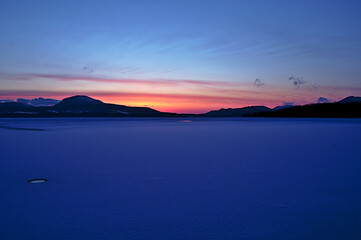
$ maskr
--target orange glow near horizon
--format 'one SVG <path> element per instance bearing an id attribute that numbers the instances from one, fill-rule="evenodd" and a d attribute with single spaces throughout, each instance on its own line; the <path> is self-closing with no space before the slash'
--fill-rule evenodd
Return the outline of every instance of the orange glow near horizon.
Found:
<path id="1" fill-rule="evenodd" d="M 78 94 L 71 93 L 66 95 L 62 94 L 42 94 L 40 97 L 47 98 L 59 99 L 60 100 L 75 95 L 86 95 L 95 99 L 101 100 L 105 103 L 109 103 L 129 106 L 138 107 L 148 107 L 162 112 L 185 113 L 204 113 L 212 110 L 216 110 L 222 108 L 237 108 L 254 105 L 264 105 L 270 107 L 276 106 L 279 101 L 276 99 L 266 102 L 262 99 L 256 100 L 238 99 L 234 97 L 210 96 L 181 95 L 173 94 L 124 94 L 126 95 L 108 94 L 103 95 L 100 93 L 94 93 Z M 20 97 L 30 99 L 39 97 L 38 95 L 24 95 Z M 19 97 L 9 96 L 2 96 L 2 98 L 15 100 Z"/>
<path id="2" fill-rule="evenodd" d="M 109 95 L 97 96 L 89 94 L 89 96 L 96 98 L 106 103 L 111 103 L 130 106 L 141 107 L 149 107 L 163 112 L 186 113 L 204 113 L 212 110 L 216 110 L 222 108 L 237 108 L 255 105 L 265 105 L 269 107 L 277 106 L 279 100 L 271 97 L 266 102 L 265 99 L 255 99 L 253 96 L 242 98 L 223 96 L 206 96 L 202 95 L 198 96 L 194 95 L 163 94 L 143 94 Z"/>
<path id="3" fill-rule="evenodd" d="M 331 100 L 339 100 L 343 97 L 351 95 L 361 91 L 361 88 L 326 86 L 315 88 L 311 86 L 305 86 L 296 89 L 292 86 L 284 86 L 267 84 L 261 87 L 256 87 L 253 83 L 218 81 L 206 81 L 174 79 L 151 79 L 146 80 L 142 79 L 108 78 L 70 75 L 52 74 L 22 74 L 18 75 L 5 75 L 3 76 L 11 87 L 0 90 L 0 95 L 1 99 L 8 99 L 25 98 L 30 99 L 40 97 L 58 99 L 60 100 L 75 95 L 85 95 L 104 102 L 137 107 L 148 107 L 159 111 L 179 113 L 202 113 L 223 108 L 239 108 L 249 106 L 265 106 L 270 108 L 282 105 L 286 102 L 291 102 L 295 104 L 300 104 L 315 103 L 320 95 Z M 35 90 L 33 86 L 43 86 L 39 89 Z"/>
<path id="4" fill-rule="evenodd" d="M 112 83 L 116 80 L 111 80 L 111 83 L 105 82 L 101 83 L 97 82 L 105 80 L 98 79 L 83 83 L 84 82 L 72 79 L 76 83 L 81 85 L 69 85 L 68 81 L 56 81 L 56 83 L 62 83 L 60 87 L 53 91 L 39 90 L 32 90 L 31 81 L 27 82 L 27 90 L 20 90 L 20 87 L 25 87 L 24 82 L 21 81 L 18 90 L 0 90 L 0 95 L 1 99 L 10 99 L 25 98 L 29 99 L 41 97 L 61 100 L 68 97 L 76 95 L 85 95 L 103 101 L 103 102 L 136 107 L 148 107 L 163 112 L 186 113 L 202 113 L 223 108 L 239 108 L 249 106 L 264 106 L 272 108 L 281 105 L 285 102 L 291 102 L 295 104 L 304 104 L 317 102 L 317 96 L 321 93 L 310 86 L 301 89 L 287 88 L 274 85 L 269 85 L 258 88 L 252 84 L 234 83 L 225 82 L 223 83 L 214 82 L 186 81 L 185 80 L 172 82 L 156 81 L 151 82 L 143 81 L 137 81 L 133 83 L 128 82 Z M 329 95 L 322 93 L 323 96 L 333 100 L 338 100 L 350 94 L 355 89 L 341 88 L 337 88 L 338 94 Z"/>

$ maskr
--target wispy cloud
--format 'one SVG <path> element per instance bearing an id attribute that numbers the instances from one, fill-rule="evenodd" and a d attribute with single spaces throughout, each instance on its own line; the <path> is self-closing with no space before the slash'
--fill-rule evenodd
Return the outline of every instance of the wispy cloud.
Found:
<path id="1" fill-rule="evenodd" d="M 304 81 L 303 77 L 299 77 L 291 76 L 290 78 L 289 76 L 289 81 L 290 79 L 293 83 L 295 87 L 296 86 L 297 89 L 303 84 L 306 82 Z"/>
<path id="2" fill-rule="evenodd" d="M 21 80 L 23 81 L 41 79 L 48 79 L 62 81 L 84 81 L 104 83 L 134 84 L 155 85 L 163 85 L 172 86 L 184 84 L 195 85 L 218 86 L 235 86 L 239 84 L 233 82 L 215 81 L 192 80 L 188 79 L 149 79 L 145 80 L 141 79 L 125 78 L 111 78 L 91 76 L 78 75 L 62 74 L 44 74 L 40 73 L 18 74 L 0 74 L 0 78 L 7 80 Z"/>
<path id="3" fill-rule="evenodd" d="M 255 79 L 254 84 L 255 86 L 259 87 L 264 85 L 264 81 L 263 83 L 260 79 L 256 78 L 258 79 Z"/>
<path id="4" fill-rule="evenodd" d="M 95 72 L 94 68 L 89 66 L 85 66 L 82 68 L 84 72 L 88 73 L 92 73 Z"/>

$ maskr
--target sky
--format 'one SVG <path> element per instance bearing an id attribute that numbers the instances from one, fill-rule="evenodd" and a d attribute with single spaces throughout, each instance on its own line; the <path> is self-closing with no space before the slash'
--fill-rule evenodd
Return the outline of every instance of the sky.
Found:
<path id="1" fill-rule="evenodd" d="M 232 108 L 256 105 L 264 105 L 270 107 L 287 104 L 301 104 L 314 103 L 320 100 L 337 101 L 349 95 L 361 96 L 361 1 L 321 1 L 290 1 L 194 0 L 171 1 L 109 0 L 97 1 L 87 0 L 57 1 L 39 0 L 35 1 L 1 0 L 0 5 L 0 99 L 9 99 L 42 97 L 60 99 L 74 95 L 83 94 L 107 102 L 133 106 L 146 106 L 163 111 L 183 113 L 201 113 L 220 108 Z"/>

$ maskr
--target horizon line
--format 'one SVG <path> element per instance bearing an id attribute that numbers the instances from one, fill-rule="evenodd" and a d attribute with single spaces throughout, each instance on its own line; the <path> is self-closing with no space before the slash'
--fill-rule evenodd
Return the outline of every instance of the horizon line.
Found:
<path id="1" fill-rule="evenodd" d="M 104 103 L 107 104 L 113 104 L 131 107 L 145 107 L 153 109 L 162 112 L 167 113 L 188 114 L 203 114 L 211 111 L 225 109 L 236 109 L 250 107 L 257 107 L 261 106 L 273 109 L 280 106 L 300 106 L 312 104 L 332 103 L 336 103 L 348 97 L 358 97 L 356 96 L 347 96 L 342 98 L 341 100 L 335 101 L 318 102 L 302 104 L 295 104 L 291 102 L 284 102 L 284 104 L 273 107 L 270 107 L 266 105 L 247 105 L 239 107 L 223 107 L 214 109 L 210 109 L 206 111 L 197 113 L 195 112 L 183 112 L 163 111 L 146 105 L 142 106 L 130 105 L 104 101 L 100 99 L 92 97 L 87 94 L 77 94 L 69 96 L 68 96 L 61 99 L 56 99 L 47 97 L 43 97 L 41 96 L 29 99 L 27 98 L 21 97 L 17 97 L 16 100 L 10 99 L 0 99 L 0 101 L 9 100 L 16 102 L 20 99 L 32 100 L 41 98 L 47 100 L 51 100 L 62 101 L 65 99 L 78 96 L 83 96 L 88 97 L 95 100 L 99 100 Z M 53 106 L 57 104 L 52 105 Z M 38 106 L 33 106 L 36 107 Z"/>

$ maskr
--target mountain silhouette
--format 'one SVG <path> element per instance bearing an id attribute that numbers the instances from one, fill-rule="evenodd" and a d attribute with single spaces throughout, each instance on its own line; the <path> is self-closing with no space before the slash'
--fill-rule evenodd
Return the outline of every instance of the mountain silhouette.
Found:
<path id="1" fill-rule="evenodd" d="M 19 103 L 27 104 L 33 106 L 37 107 L 40 106 L 52 106 L 60 102 L 59 100 L 46 98 L 39 97 L 39 98 L 30 99 L 18 98 L 16 101 Z"/>
<path id="2" fill-rule="evenodd" d="M 177 114 L 165 113 L 146 107 L 132 107 L 121 105 L 104 103 L 103 102 L 84 95 L 78 95 L 70 97 L 64 99 L 55 105 L 47 107 L 36 107 L 25 104 L 12 102 L 13 103 L 0 103 L 0 117 L 152 117 L 173 116 Z"/>
<path id="3" fill-rule="evenodd" d="M 249 107 L 237 108 L 232 108 L 216 110 L 211 111 L 205 114 L 204 115 L 204 116 L 213 117 L 242 117 L 246 115 L 253 114 L 261 112 L 266 112 L 271 111 L 271 109 L 267 107 L 263 106 L 247 106 Z"/>
<path id="4" fill-rule="evenodd" d="M 61 101 L 55 105 L 53 107 L 54 110 L 61 111 L 100 111 L 105 110 L 106 106 L 106 104 L 99 100 L 94 99 L 90 97 L 83 95 L 76 95 L 78 96 L 74 96 L 66 98 Z"/>
<path id="5" fill-rule="evenodd" d="M 330 103 L 325 103 L 311 104 L 300 106 L 296 106 L 280 109 L 276 111 L 262 112 L 246 115 L 250 117 L 270 117 L 307 118 L 361 118 L 361 97 L 355 97 L 351 96 L 345 98 L 338 102 Z"/>
<path id="6" fill-rule="evenodd" d="M 361 103 L 361 97 L 360 97 L 351 96 L 347 97 L 338 102 L 339 103 Z"/>
<path id="7" fill-rule="evenodd" d="M 3 113 L 21 112 L 33 112 L 34 109 L 35 108 L 29 105 L 24 104 L 15 102 L 2 102 L 4 103 L 0 103 L 0 112 Z"/>
<path id="8" fill-rule="evenodd" d="M 143 107 L 132 107 L 121 105 L 104 103 L 104 102 L 92 98 L 84 95 L 78 95 L 64 99 L 53 107 L 50 109 L 61 112 L 94 113 L 98 113 L 121 114 L 136 114 L 153 115 L 157 115 L 162 113 L 151 108 Z"/>
<path id="9" fill-rule="evenodd" d="M 325 103 L 311 104 L 300 106 L 287 106 L 277 107 L 273 109 L 263 106 L 252 106 L 240 108 L 233 108 L 214 110 L 204 114 L 181 114 L 161 112 L 147 107 L 133 107 L 107 103 L 92 98 L 84 95 L 77 95 L 64 99 L 55 105 L 46 107 L 42 106 L 39 107 L 17 102 L 0 102 L 0 117 L 187 117 L 191 116 L 196 117 L 287 117 L 291 118 L 295 117 L 304 118 L 302 117 L 319 118 L 361 118 L 361 97 L 350 96 L 345 98 L 338 102 L 332 103 Z"/>

